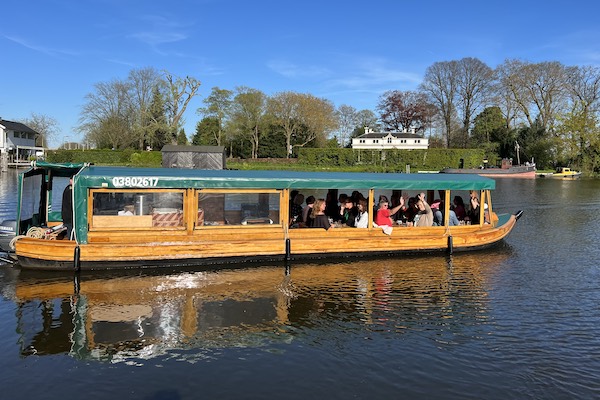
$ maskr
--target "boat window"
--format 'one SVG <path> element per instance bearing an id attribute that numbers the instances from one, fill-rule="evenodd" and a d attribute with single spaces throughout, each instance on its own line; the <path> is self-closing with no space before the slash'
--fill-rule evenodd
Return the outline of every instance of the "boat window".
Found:
<path id="1" fill-rule="evenodd" d="M 183 191 L 140 192 L 132 191 L 119 191 L 101 192 L 92 192 L 93 202 L 93 227 L 154 227 L 159 228 L 184 226 L 183 203 Z M 131 217 L 129 218 L 115 218 L 117 217 Z"/>
<path id="2" fill-rule="evenodd" d="M 61 209 L 62 205 L 62 196 L 65 188 L 69 185 L 69 181 L 70 177 L 53 176 L 52 181 L 51 193 L 50 197 L 49 206 L 49 214 L 48 221 L 61 221 L 62 219 Z"/>
<path id="3" fill-rule="evenodd" d="M 226 225 L 267 225 L 280 223 L 280 193 L 276 192 L 262 193 L 212 193 L 200 192 L 198 198 L 198 216 L 197 225 L 211 226 Z"/>

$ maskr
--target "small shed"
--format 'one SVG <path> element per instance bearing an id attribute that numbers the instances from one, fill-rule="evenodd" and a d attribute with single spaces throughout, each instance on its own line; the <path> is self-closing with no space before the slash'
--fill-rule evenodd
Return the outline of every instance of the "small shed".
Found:
<path id="1" fill-rule="evenodd" d="M 162 166 L 166 168 L 208 169 L 226 169 L 226 158 L 225 147 L 221 146 L 198 146 L 176 145 L 166 145 L 161 149 L 162 157 Z"/>

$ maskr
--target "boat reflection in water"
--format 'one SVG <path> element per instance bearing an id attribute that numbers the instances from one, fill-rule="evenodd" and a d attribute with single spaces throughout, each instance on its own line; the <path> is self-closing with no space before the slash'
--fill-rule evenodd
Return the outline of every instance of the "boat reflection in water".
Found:
<path id="1" fill-rule="evenodd" d="M 487 282 L 509 256 L 510 249 L 505 244 L 502 249 L 458 255 L 453 258 L 427 257 L 351 261 L 334 264 L 302 264 L 291 267 L 269 266 L 227 270 L 165 273 L 166 271 L 128 274 L 88 273 L 72 278 L 16 270 L 10 295 L 17 305 L 17 320 L 22 356 L 60 354 L 69 354 L 76 358 L 116 362 L 149 359 L 177 349 L 211 350 L 232 347 L 254 347 L 284 345 L 316 329 L 352 331 L 406 333 L 428 329 L 437 331 L 436 340 L 451 340 L 452 332 L 476 323 L 487 314 Z"/>

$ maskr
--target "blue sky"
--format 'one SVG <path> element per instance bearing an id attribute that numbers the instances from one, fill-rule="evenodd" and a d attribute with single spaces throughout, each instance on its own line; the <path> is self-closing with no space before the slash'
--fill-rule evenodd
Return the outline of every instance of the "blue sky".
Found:
<path id="1" fill-rule="evenodd" d="M 283 91 L 307 93 L 330 100 L 337 106 L 345 104 L 361 109 L 375 109 L 379 96 L 387 90 L 413 90 L 417 88 L 428 66 L 436 62 L 476 57 L 493 68 L 509 57 L 532 62 L 559 61 L 566 65 L 600 65 L 600 1 L 440 1 L 436 0 L 328 1 L 305 0 L 301 2 L 229 0 L 166 1 L 136 0 L 33 0 L 4 2 L 1 9 L 0 44 L 2 59 L 0 66 L 0 117 L 10 120 L 25 119 L 34 113 L 50 116 L 58 121 L 60 131 L 51 147 L 59 146 L 65 138 L 77 141 L 83 139 L 76 129 L 86 94 L 91 93 L 96 83 L 126 78 L 130 70 L 148 67 L 167 70 L 175 76 L 191 75 L 202 82 L 199 94 L 189 105 L 185 115 L 185 132 L 191 136 L 200 117 L 196 112 L 213 87 L 234 90 L 238 85 L 256 88 L 270 95 Z"/>

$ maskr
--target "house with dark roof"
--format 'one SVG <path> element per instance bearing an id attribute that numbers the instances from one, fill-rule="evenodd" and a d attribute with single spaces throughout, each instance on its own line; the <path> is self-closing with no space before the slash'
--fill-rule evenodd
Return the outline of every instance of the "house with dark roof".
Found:
<path id="1" fill-rule="evenodd" d="M 421 135 L 415 133 L 414 129 L 409 132 L 405 131 L 401 132 L 396 132 L 392 131 L 388 132 L 375 132 L 367 127 L 364 134 L 352 139 L 352 149 L 377 150 L 399 149 L 403 150 L 420 149 L 428 149 L 429 144 L 428 139 Z"/>
<path id="2" fill-rule="evenodd" d="M 0 118 L 0 157 L 4 163 L 29 163 L 30 157 L 39 155 L 44 153 L 44 148 L 36 146 L 36 137 L 40 134 L 22 123 L 5 120 Z"/>

